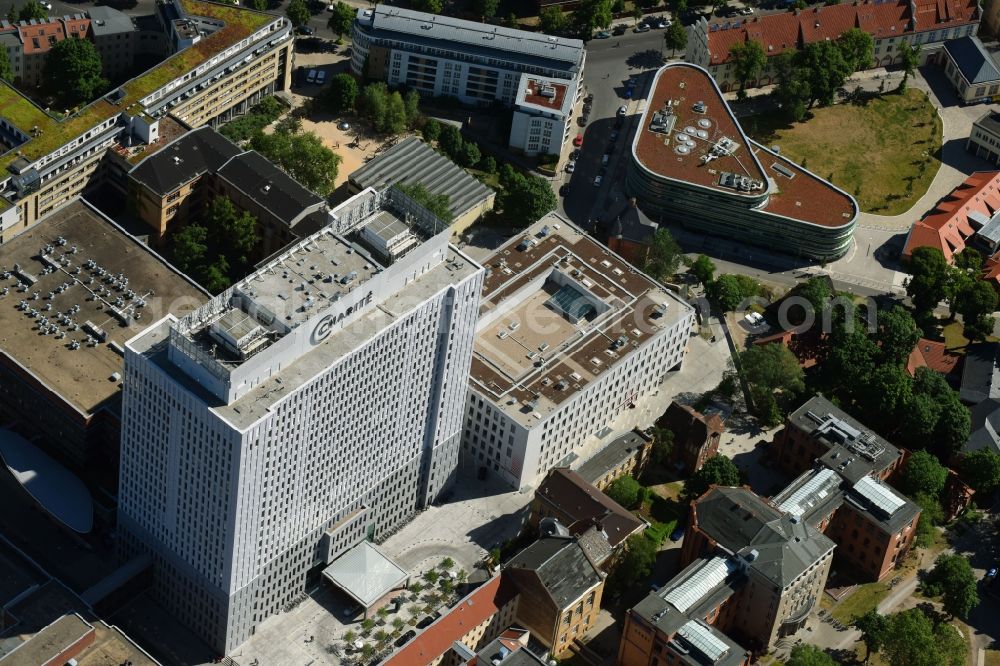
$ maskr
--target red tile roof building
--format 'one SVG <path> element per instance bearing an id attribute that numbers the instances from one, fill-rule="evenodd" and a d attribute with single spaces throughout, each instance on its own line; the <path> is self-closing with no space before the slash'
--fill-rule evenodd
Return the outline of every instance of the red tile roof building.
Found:
<path id="1" fill-rule="evenodd" d="M 725 92 L 734 89 L 737 84 L 730 57 L 730 48 L 753 39 L 760 42 L 769 56 L 800 49 L 808 44 L 826 40 L 834 40 L 851 28 L 859 28 L 874 37 L 874 66 L 884 66 L 897 63 L 897 40 L 903 39 L 922 45 L 922 59 L 935 55 L 944 41 L 976 33 L 981 14 L 977 0 L 900 0 L 896 2 L 873 2 L 865 0 L 741 19 L 708 22 L 702 19 L 691 27 L 688 42 L 687 61 L 707 68 Z M 775 82 L 773 68 L 769 65 L 758 80 L 749 85 L 769 85 Z"/>
<path id="2" fill-rule="evenodd" d="M 974 173 L 950 193 L 938 202 L 934 208 L 912 226 L 905 243 L 902 257 L 909 258 L 917 247 L 933 247 L 941 250 L 948 262 L 952 261 L 955 254 L 965 249 L 967 241 L 975 231 L 969 217 L 977 217 L 988 220 L 1000 209 L 1000 171 L 982 171 Z"/>
<path id="3" fill-rule="evenodd" d="M 926 367 L 947 377 L 951 376 L 958 371 L 959 362 L 962 357 L 948 350 L 945 343 L 941 341 L 935 341 L 922 338 L 916 344 L 907 361 L 906 371 L 913 377 L 919 367 Z"/>

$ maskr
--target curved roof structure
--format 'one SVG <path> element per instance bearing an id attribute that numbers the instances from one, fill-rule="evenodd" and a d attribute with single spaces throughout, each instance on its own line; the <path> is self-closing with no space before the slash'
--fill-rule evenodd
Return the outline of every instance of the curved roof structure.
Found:
<path id="1" fill-rule="evenodd" d="M 6 429 L 0 429 L 0 457 L 18 482 L 44 509 L 63 524 L 79 533 L 89 533 L 93 524 L 93 508 L 91 496 L 83 482 L 70 471 L 18 434 Z"/>

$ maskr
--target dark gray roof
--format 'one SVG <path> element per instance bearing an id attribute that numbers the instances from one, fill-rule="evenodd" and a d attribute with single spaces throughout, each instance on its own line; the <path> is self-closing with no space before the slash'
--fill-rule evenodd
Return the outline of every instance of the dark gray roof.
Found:
<path id="1" fill-rule="evenodd" d="M 96 38 L 97 37 L 134 31 L 136 28 L 130 17 L 122 12 L 107 6 L 94 6 L 88 10 L 88 14 L 91 20 L 91 29 Z"/>
<path id="2" fill-rule="evenodd" d="M 783 513 L 746 488 L 716 487 L 697 501 L 696 508 L 697 525 L 706 534 L 724 548 L 745 556 L 751 568 L 779 587 L 785 587 L 835 546 L 834 542 L 810 526 Z"/>
<path id="3" fill-rule="evenodd" d="M 619 238 L 642 244 L 649 244 L 659 225 L 641 214 L 633 200 L 628 200 L 625 205 L 606 225 L 609 238 Z"/>
<path id="4" fill-rule="evenodd" d="M 449 211 L 456 217 L 477 206 L 493 195 L 493 191 L 447 158 L 416 137 L 408 137 L 350 174 L 350 181 L 360 188 L 373 187 L 380 190 L 385 186 L 398 183 L 423 185 L 431 194 L 449 196 Z"/>
<path id="5" fill-rule="evenodd" d="M 539 539 L 512 558 L 505 568 L 530 570 L 535 572 L 551 597 L 560 608 L 564 608 L 600 582 L 601 576 L 594 564 L 588 558 L 575 537 L 547 536 Z"/>
<path id="6" fill-rule="evenodd" d="M 130 176 L 137 181 L 161 196 L 171 193 L 182 185 L 207 172 L 214 172 L 228 160 L 241 152 L 240 148 L 210 127 L 206 126 L 187 133 L 145 159 L 130 171 Z"/>
<path id="7" fill-rule="evenodd" d="M 676 637 L 677 632 L 692 619 L 702 619 L 703 615 L 699 616 L 698 611 L 693 610 L 690 614 L 681 613 L 664 600 L 659 592 L 651 592 L 630 610 L 632 614 L 641 617 L 648 625 L 656 627 L 667 636 L 679 643 L 684 643 L 683 639 Z M 726 645 L 728 649 L 719 659 L 711 660 L 690 645 L 683 645 L 684 650 L 672 650 L 681 659 L 680 663 L 690 666 L 739 666 L 748 659 L 748 652 L 741 646 L 726 635 L 711 625 L 703 624 L 714 637 Z M 710 612 L 711 608 L 705 608 L 704 613 Z"/>
<path id="8" fill-rule="evenodd" d="M 377 5 L 373 10 L 358 10 L 359 25 L 390 38 L 394 35 L 416 44 L 436 45 L 449 51 L 473 53 L 501 60 L 564 70 L 568 73 L 579 71 L 585 47 L 581 40 L 564 38 L 460 19 L 444 15 L 438 15 L 401 8 L 393 5 Z M 366 12 L 370 12 L 371 29 L 364 25 Z"/>
<path id="9" fill-rule="evenodd" d="M 833 404 L 822 395 L 815 395 L 787 417 L 788 423 L 807 433 L 830 448 L 840 444 L 848 449 L 875 453 L 867 461 L 873 470 L 882 471 L 892 464 L 901 456 L 898 448 Z M 831 419 L 840 423 L 836 427 L 824 429 L 820 426 Z M 843 437 L 845 432 L 843 425 L 847 426 L 848 431 L 852 430 L 859 434 L 857 438 Z M 859 453 L 858 461 L 866 457 Z"/>
<path id="10" fill-rule="evenodd" d="M 991 450 L 996 453 L 1000 454 L 1000 400 L 989 398 L 978 403 L 971 408 L 971 430 L 969 438 L 963 448 L 964 452 L 969 453 L 983 449 Z"/>
<path id="11" fill-rule="evenodd" d="M 540 659 L 526 648 L 519 646 L 512 640 L 504 641 L 502 637 L 498 637 L 477 652 L 479 659 L 478 663 L 496 666 L 545 666 L 545 662 Z"/>
<path id="12" fill-rule="evenodd" d="M 268 210 L 291 228 L 303 213 L 321 206 L 324 200 L 303 186 L 256 151 L 249 151 L 233 157 L 218 169 L 218 176 L 240 190 L 262 207 Z"/>
<path id="13" fill-rule="evenodd" d="M 990 110 L 974 122 L 974 126 L 980 127 L 985 130 L 995 135 L 1000 135 L 1000 112 Z"/>
<path id="14" fill-rule="evenodd" d="M 982 84 L 1000 80 L 1000 72 L 992 57 L 986 50 L 976 36 L 966 36 L 961 38 L 945 41 L 944 47 L 966 80 L 971 84 Z"/>
<path id="15" fill-rule="evenodd" d="M 610 470 L 615 468 L 625 460 L 635 454 L 638 448 L 644 445 L 645 439 L 637 432 L 631 431 L 615 439 L 580 466 L 577 472 L 580 476 L 589 483 L 594 483 Z"/>
<path id="16" fill-rule="evenodd" d="M 997 364 L 997 357 L 1000 350 L 1000 343 L 990 342 L 972 344 L 967 347 L 960 388 L 960 399 L 967 404 L 976 404 L 988 399 L 1000 399 L 1000 369 Z"/>

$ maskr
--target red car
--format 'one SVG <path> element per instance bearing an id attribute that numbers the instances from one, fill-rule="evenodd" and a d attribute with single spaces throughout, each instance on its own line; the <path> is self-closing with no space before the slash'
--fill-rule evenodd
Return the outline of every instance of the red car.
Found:
<path id="1" fill-rule="evenodd" d="M 576 147 L 581 147 L 583 143 L 583 136 L 582 134 L 578 134 L 573 141 L 573 145 Z"/>

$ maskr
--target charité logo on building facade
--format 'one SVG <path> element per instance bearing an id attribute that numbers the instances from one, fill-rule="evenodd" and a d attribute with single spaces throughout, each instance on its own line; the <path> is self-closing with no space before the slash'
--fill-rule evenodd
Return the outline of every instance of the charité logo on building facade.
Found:
<path id="1" fill-rule="evenodd" d="M 336 315 L 332 314 L 328 314 L 321 318 L 314 329 L 311 338 L 314 345 L 318 344 L 327 338 L 330 334 L 334 326 L 339 323 L 347 317 L 370 305 L 373 299 L 373 292 L 369 291 L 365 297 Z"/>

